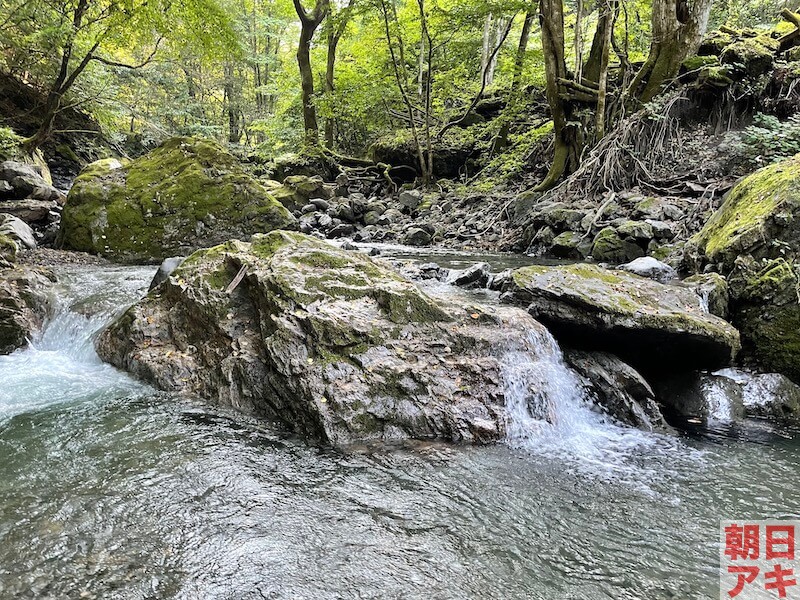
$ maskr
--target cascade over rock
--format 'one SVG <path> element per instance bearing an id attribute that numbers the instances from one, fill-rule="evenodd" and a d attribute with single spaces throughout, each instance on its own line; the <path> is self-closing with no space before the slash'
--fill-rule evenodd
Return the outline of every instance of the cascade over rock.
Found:
<path id="1" fill-rule="evenodd" d="M 124 262 L 158 262 L 170 256 L 180 255 L 236 237 L 247 238 L 253 234 L 294 226 L 294 218 L 270 193 L 262 184 L 245 172 L 238 160 L 213 141 L 195 138 L 172 138 L 148 154 L 127 164 L 109 158 L 89 165 L 76 180 L 64 207 L 58 241 L 63 248 L 93 253 Z"/>
<path id="2" fill-rule="evenodd" d="M 358 252 L 345 251 L 303 234 L 278 231 L 253 237 L 252 243 L 233 241 L 193 254 L 142 301 L 132 307 L 101 335 L 96 345 L 101 358 L 165 390 L 194 394 L 275 421 L 313 439 L 338 444 L 368 440 L 400 440 L 410 438 L 436 438 L 477 443 L 503 439 L 506 423 L 501 357 L 506 348 L 537 353 L 531 332 L 547 333 L 522 309 L 505 306 L 493 307 L 433 297 L 400 276 L 387 265 Z"/>

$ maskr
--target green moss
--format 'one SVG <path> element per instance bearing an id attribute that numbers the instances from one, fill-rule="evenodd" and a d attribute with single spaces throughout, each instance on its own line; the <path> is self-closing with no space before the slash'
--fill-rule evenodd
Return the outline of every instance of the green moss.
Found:
<path id="1" fill-rule="evenodd" d="M 715 56 L 695 56 L 687 59 L 683 62 L 682 67 L 689 72 L 698 72 L 705 68 L 719 65 L 719 59 Z"/>
<path id="2" fill-rule="evenodd" d="M 639 257 L 644 256 L 645 252 L 638 244 L 622 238 L 615 229 L 608 227 L 599 232 L 594 240 L 591 253 L 594 260 L 619 264 L 627 262 Z"/>
<path id="3" fill-rule="evenodd" d="M 76 163 L 80 163 L 80 159 L 76 153 L 72 149 L 68 144 L 59 144 L 55 149 L 56 153 L 60 156 L 65 159 Z"/>
<path id="4" fill-rule="evenodd" d="M 214 244 L 235 235 L 245 236 L 292 225 L 293 219 L 286 209 L 258 182 L 246 173 L 235 158 L 213 141 L 194 138 L 173 138 L 147 155 L 124 166 L 110 160 L 94 163 L 81 173 L 71 191 L 64 211 L 60 241 L 65 248 L 90 252 L 129 262 L 151 262 L 192 249 Z"/>
<path id="5" fill-rule="evenodd" d="M 793 158 L 762 169 L 744 180 L 733 189 L 724 203 L 692 241 L 702 250 L 709 259 L 731 268 L 737 256 L 749 252 L 756 246 L 767 244 L 775 238 L 776 221 L 791 220 L 800 209 L 800 155 Z"/>
<path id="6" fill-rule="evenodd" d="M 8 236 L 0 234 L 0 258 L 12 263 L 16 261 L 18 247 L 15 241 Z"/>
<path id="7" fill-rule="evenodd" d="M 767 36 L 761 36 L 754 38 L 745 38 L 735 42 L 726 47 L 721 54 L 721 60 L 723 64 L 731 65 L 743 70 L 749 76 L 756 77 L 768 72 L 772 67 L 774 60 L 773 40 Z"/>

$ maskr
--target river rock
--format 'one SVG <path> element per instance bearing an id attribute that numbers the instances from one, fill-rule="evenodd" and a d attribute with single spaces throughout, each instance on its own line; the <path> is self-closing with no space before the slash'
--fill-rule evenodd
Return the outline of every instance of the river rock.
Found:
<path id="1" fill-rule="evenodd" d="M 431 234 L 419 227 L 411 227 L 404 236 L 402 242 L 403 244 L 411 246 L 426 246 L 431 244 L 432 240 Z"/>
<path id="2" fill-rule="evenodd" d="M 621 270 L 664 283 L 671 281 L 676 277 L 676 273 L 674 269 L 668 265 L 651 257 L 640 257 L 629 263 L 624 264 L 618 267 Z"/>
<path id="3" fill-rule="evenodd" d="M 644 255 L 645 251 L 640 245 L 628 239 L 624 239 L 613 227 L 607 227 L 600 231 L 594 239 L 591 254 L 594 259 L 600 262 L 605 262 L 615 264 L 626 263 Z"/>
<path id="4" fill-rule="evenodd" d="M 283 424 L 315 440 L 341 445 L 356 441 L 432 438 L 479 443 L 502 439 L 506 421 L 501 349 L 515 348 L 537 352 L 530 333 L 548 334 L 524 311 L 511 307 L 491 307 L 431 297 L 382 263 L 359 252 L 347 252 L 299 233 L 274 232 L 255 236 L 251 243 L 234 241 L 193 254 L 162 285 L 113 323 L 97 340 L 99 356 L 162 389 L 200 396 Z"/>
<path id="5" fill-rule="evenodd" d="M 172 138 L 148 154 L 119 168 L 112 168 L 105 162 L 95 163 L 86 168 L 76 180 L 64 209 L 58 243 L 64 248 L 88 252 L 126 262 L 156 262 L 173 255 L 180 255 L 236 237 L 247 238 L 252 234 L 295 225 L 293 217 L 269 192 L 263 185 L 244 171 L 237 159 L 213 141 L 195 138 Z"/>
<path id="6" fill-rule="evenodd" d="M 744 356 L 753 360 L 764 370 L 782 373 L 800 383 L 800 305 L 797 294 L 800 266 L 800 174 L 800 153 L 792 158 L 767 167 L 744 179 L 731 190 L 720 208 L 692 240 L 690 246 L 696 249 L 701 258 L 700 268 L 705 262 L 728 277 L 732 311 L 731 319 L 742 332 Z"/>
<path id="7" fill-rule="evenodd" d="M 490 267 L 487 263 L 483 262 L 471 266 L 466 269 L 451 272 L 447 279 L 447 283 L 457 286 L 467 288 L 484 288 L 488 283 L 491 273 Z"/>
<path id="8" fill-rule="evenodd" d="M 729 365 L 740 346 L 738 332 L 727 322 L 704 311 L 699 297 L 691 290 L 677 286 L 666 285 L 621 271 L 607 270 L 595 265 L 578 264 L 557 267 L 539 266 L 526 267 L 514 271 L 501 296 L 502 301 L 527 308 L 530 314 L 542 322 L 556 337 L 577 348 L 610 351 L 638 369 L 668 368 L 697 369 L 714 369 Z"/>
<path id="9" fill-rule="evenodd" d="M 48 291 L 52 284 L 52 274 L 45 270 L 19 266 L 0 270 L 0 354 L 7 354 L 27 345 L 29 339 L 40 330 L 50 310 L 50 298 Z"/>
<path id="10" fill-rule="evenodd" d="M 685 279 L 682 284 L 691 287 L 702 299 L 704 307 L 712 314 L 727 320 L 729 315 L 729 293 L 728 284 L 725 278 L 717 273 L 706 273 L 691 276 Z"/>
<path id="11" fill-rule="evenodd" d="M 15 241 L 20 248 L 35 249 L 37 245 L 33 230 L 22 220 L 12 215 L 0 213 L 0 235 L 4 235 Z"/>
<path id="12" fill-rule="evenodd" d="M 632 367 L 614 355 L 606 352 L 588 352 L 576 350 L 566 350 L 563 355 L 568 365 L 579 374 L 586 392 L 593 401 L 618 422 L 649 431 L 664 431 L 669 429 L 657 404 L 653 390 L 644 378 Z"/>
<path id="13" fill-rule="evenodd" d="M 58 209 L 58 205 L 55 201 L 50 201 L 31 199 L 23 199 L 0 202 L 0 211 L 14 216 L 29 224 L 34 224 L 43 222 L 48 220 L 53 212 Z"/>
<path id="14" fill-rule="evenodd" d="M 690 420 L 706 423 L 727 423 L 741 420 L 746 415 L 742 399 L 742 390 L 740 385 L 729 377 L 715 373 L 693 372 L 685 372 L 676 374 L 667 374 L 653 380 L 653 385 L 658 399 L 668 418 L 680 421 Z"/>

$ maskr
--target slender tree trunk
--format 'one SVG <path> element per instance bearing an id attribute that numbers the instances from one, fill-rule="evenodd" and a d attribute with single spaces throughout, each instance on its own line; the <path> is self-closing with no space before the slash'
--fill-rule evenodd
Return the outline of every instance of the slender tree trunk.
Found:
<path id="1" fill-rule="evenodd" d="M 329 11 L 329 0 L 317 0 L 313 12 L 309 14 L 303 7 L 300 0 L 294 0 L 294 4 L 301 23 L 301 30 L 297 54 L 297 58 L 301 79 L 302 103 L 305 135 L 306 143 L 310 145 L 319 145 L 319 130 L 315 107 L 313 102 L 314 90 L 314 81 L 310 55 L 310 47 L 315 31 L 327 15 Z"/>
<path id="2" fill-rule="evenodd" d="M 332 100 L 334 89 L 334 84 L 336 55 L 339 38 L 336 34 L 337 32 L 331 29 L 328 35 L 328 41 L 326 71 L 325 80 L 325 93 L 329 96 L 329 100 Z M 326 147 L 330 149 L 334 148 L 335 126 L 335 119 L 332 115 L 326 119 L 325 126 L 325 139 Z"/>
<path id="3" fill-rule="evenodd" d="M 532 3 L 526 13 L 521 32 L 515 56 L 514 69 L 511 90 L 507 104 L 510 109 L 516 104 L 521 95 L 520 85 L 524 69 L 524 61 L 535 16 L 535 10 Z M 508 146 L 508 140 L 510 132 L 510 118 L 505 118 L 497 135 L 492 146 L 492 153 L 494 154 L 502 150 Z"/>
<path id="4" fill-rule="evenodd" d="M 346 8 L 338 15 L 338 19 L 336 23 L 331 23 L 328 32 L 328 42 L 326 68 L 325 83 L 325 91 L 328 96 L 330 101 L 333 101 L 333 94 L 335 90 L 335 71 L 338 45 L 345 31 L 352 13 L 354 4 L 354 0 L 350 1 Z M 330 149 L 334 149 L 336 121 L 335 116 L 332 115 L 326 119 L 325 128 L 325 135 L 326 147 Z"/>
<path id="5" fill-rule="evenodd" d="M 605 136 L 608 77 L 609 58 L 615 20 L 616 8 L 616 0 L 606 0 L 602 8 L 604 17 L 609 16 L 601 20 L 605 28 L 602 32 L 601 57 L 601 65 L 600 65 L 598 98 L 596 114 L 596 122 L 595 141 L 598 142 Z"/>
<path id="6" fill-rule="evenodd" d="M 570 121 L 572 108 L 568 100 L 562 98 L 563 85 L 559 82 L 568 78 L 565 57 L 564 13 L 562 0 L 540 0 L 540 18 L 546 80 L 546 94 L 551 111 L 554 128 L 554 158 L 547 176 L 536 189 L 542 191 L 553 188 L 561 178 L 577 169 L 584 143 L 582 131 L 578 125 Z"/>
<path id="7" fill-rule="evenodd" d="M 599 4 L 599 12 L 598 21 L 589 54 L 585 64 L 582 70 L 582 77 L 586 80 L 596 83 L 600 82 L 600 74 L 602 69 L 603 51 L 606 37 L 606 33 L 611 25 L 613 18 L 605 8 L 605 3 L 604 1 Z"/>

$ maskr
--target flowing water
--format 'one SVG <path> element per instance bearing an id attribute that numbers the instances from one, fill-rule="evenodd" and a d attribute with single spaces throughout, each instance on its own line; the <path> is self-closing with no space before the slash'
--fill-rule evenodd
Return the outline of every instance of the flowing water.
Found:
<path id="1" fill-rule="evenodd" d="M 511 415 L 508 444 L 475 448 L 419 443 L 391 449 L 357 448 L 345 452 L 309 447 L 301 441 L 234 413 L 156 392 L 101 363 L 92 350 L 91 335 L 118 310 L 144 292 L 151 270 L 118 268 L 94 270 L 61 273 L 60 309 L 42 337 L 29 348 L 0 360 L 0 598 L 207 599 L 312 598 L 382 598 L 689 599 L 718 597 L 718 529 L 720 518 L 798 518 L 800 463 L 797 431 L 775 429 L 760 422 L 730 423 L 669 438 L 616 427 L 589 408 L 549 335 L 530 339 L 538 358 L 523 349 L 509 349 L 503 360 Z M 531 383 L 545 387 L 546 395 L 530 397 Z"/>

